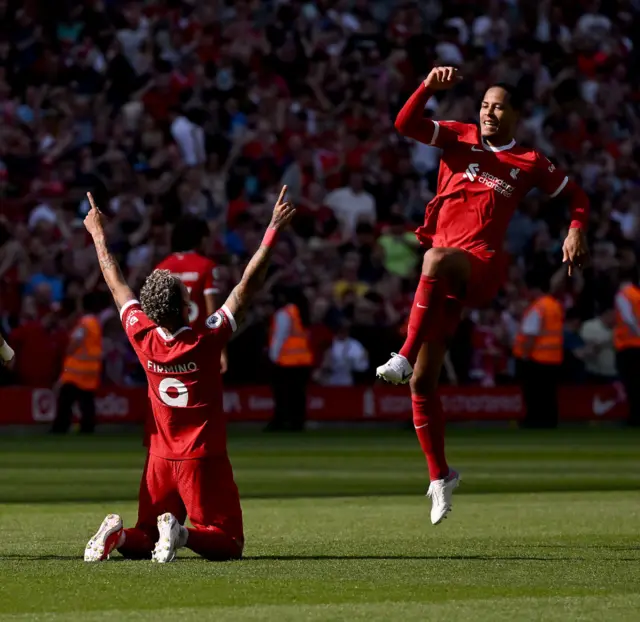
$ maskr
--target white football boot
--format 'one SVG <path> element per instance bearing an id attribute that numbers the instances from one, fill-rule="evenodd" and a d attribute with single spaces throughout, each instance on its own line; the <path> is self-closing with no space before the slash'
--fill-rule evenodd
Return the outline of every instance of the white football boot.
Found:
<path id="1" fill-rule="evenodd" d="M 396 385 L 403 385 L 409 382 L 413 374 L 413 368 L 407 359 L 400 354 L 392 353 L 391 358 L 388 362 L 383 365 L 378 367 L 376 371 L 376 376 L 381 379 L 389 383 Z"/>
<path id="2" fill-rule="evenodd" d="M 176 557 L 177 550 L 185 546 L 187 538 L 188 532 L 171 513 L 166 513 L 158 517 L 157 522 L 159 537 L 152 554 L 152 561 L 158 563 L 167 563 L 173 561 Z"/>
<path id="3" fill-rule="evenodd" d="M 96 533 L 89 541 L 85 549 L 84 558 L 84 562 L 95 562 L 108 560 L 111 553 L 118 545 L 123 532 L 123 523 L 121 517 L 116 514 L 109 514 L 103 521 L 99 529 Z"/>
<path id="4" fill-rule="evenodd" d="M 432 500 L 431 521 L 433 525 L 438 525 L 447 515 L 451 511 L 452 505 L 452 498 L 453 492 L 460 482 L 460 475 L 456 471 L 450 470 L 449 474 L 446 479 L 435 480 L 431 482 L 427 494 Z"/>

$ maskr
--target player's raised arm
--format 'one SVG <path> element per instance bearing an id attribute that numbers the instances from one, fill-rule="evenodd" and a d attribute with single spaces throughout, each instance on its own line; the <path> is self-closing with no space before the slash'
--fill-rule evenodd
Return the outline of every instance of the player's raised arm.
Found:
<path id="1" fill-rule="evenodd" d="M 264 282 L 271 255 L 279 233 L 289 224 L 295 213 L 295 209 L 285 198 L 287 187 L 284 185 L 275 206 L 270 224 L 259 248 L 247 265 L 240 282 L 233 290 L 227 299 L 224 306 L 232 313 L 236 321 L 240 321 L 251 299 L 261 288 Z"/>
<path id="2" fill-rule="evenodd" d="M 117 261 L 109 251 L 107 247 L 106 237 L 103 224 L 104 216 L 95 203 L 91 193 L 87 193 L 91 208 L 84 220 L 84 225 L 92 237 L 103 276 L 112 294 L 118 310 L 129 301 L 136 298 L 123 277 Z"/>
<path id="3" fill-rule="evenodd" d="M 426 104 L 436 91 L 450 89 L 462 79 L 455 67 L 435 67 L 424 81 L 405 104 L 398 114 L 394 125 L 400 134 L 427 144 L 436 144 L 439 130 L 438 123 L 424 117 L 424 109 Z"/>
<path id="4" fill-rule="evenodd" d="M 15 352 L 4 339 L 0 334 L 0 364 L 8 368 L 12 367 L 15 361 Z"/>

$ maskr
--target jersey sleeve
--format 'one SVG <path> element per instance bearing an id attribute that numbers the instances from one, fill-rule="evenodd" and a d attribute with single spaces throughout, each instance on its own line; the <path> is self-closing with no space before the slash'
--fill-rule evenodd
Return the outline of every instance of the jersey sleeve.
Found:
<path id="1" fill-rule="evenodd" d="M 557 168 L 549 159 L 539 153 L 536 163 L 536 186 L 552 198 L 557 197 L 563 190 L 569 181 L 569 177 L 560 169 Z"/>
<path id="2" fill-rule="evenodd" d="M 226 305 L 224 305 L 219 309 L 215 313 L 208 317 L 205 323 L 205 329 L 208 334 L 212 336 L 215 340 L 224 345 L 230 338 L 237 329 L 237 322 L 233 315 Z"/>
<path id="3" fill-rule="evenodd" d="M 432 121 L 434 128 L 432 137 L 429 145 L 443 149 L 464 139 L 470 132 L 475 133 L 476 129 L 475 126 L 454 121 Z"/>
<path id="4" fill-rule="evenodd" d="M 157 326 L 145 315 L 138 300 L 129 300 L 120 310 L 120 316 L 123 327 L 128 339 L 133 346 L 139 346 L 145 335 Z"/>
<path id="5" fill-rule="evenodd" d="M 218 285 L 219 278 L 218 277 L 218 269 L 216 265 L 212 262 L 209 263 L 211 264 L 206 267 L 204 275 L 204 288 L 203 293 L 206 295 L 216 295 L 220 293 Z"/>

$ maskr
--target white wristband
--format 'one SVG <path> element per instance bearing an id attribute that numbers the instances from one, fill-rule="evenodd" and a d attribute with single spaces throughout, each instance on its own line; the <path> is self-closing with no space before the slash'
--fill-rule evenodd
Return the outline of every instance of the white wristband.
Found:
<path id="1" fill-rule="evenodd" d="M 6 340 L 1 347 L 0 345 L 0 357 L 4 361 L 8 361 L 13 359 L 15 353 L 13 349 L 7 344 Z"/>

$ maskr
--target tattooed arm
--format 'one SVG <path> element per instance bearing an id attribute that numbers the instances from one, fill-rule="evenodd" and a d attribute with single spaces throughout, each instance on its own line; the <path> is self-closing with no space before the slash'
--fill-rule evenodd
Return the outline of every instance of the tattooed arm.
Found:
<path id="1" fill-rule="evenodd" d="M 123 277 L 117 261 L 109 251 L 107 245 L 103 222 L 104 217 L 96 205 L 90 192 L 87 194 L 91 207 L 84 221 L 85 226 L 92 237 L 103 276 L 112 294 L 118 310 L 127 302 L 136 298 Z"/>
<path id="2" fill-rule="evenodd" d="M 225 303 L 226 308 L 232 313 L 237 322 L 241 321 L 251 300 L 262 287 L 270 261 L 277 234 L 289 224 L 295 214 L 295 210 L 292 205 L 284 200 L 287 188 L 284 186 L 276 203 L 271 221 L 261 245 L 249 262 L 238 285 L 232 291 Z"/>

